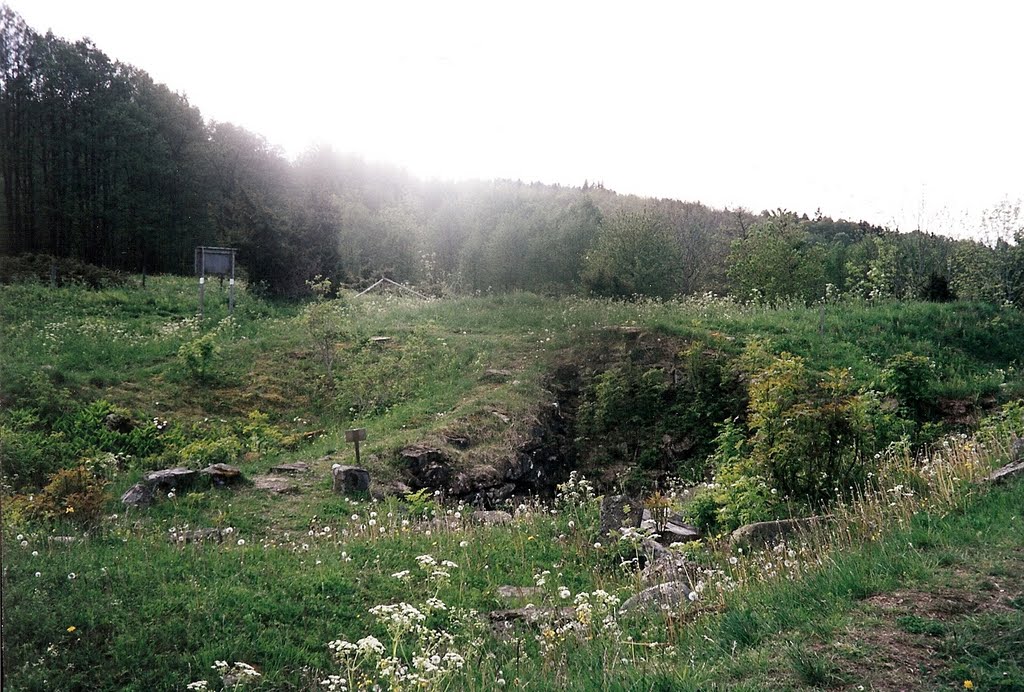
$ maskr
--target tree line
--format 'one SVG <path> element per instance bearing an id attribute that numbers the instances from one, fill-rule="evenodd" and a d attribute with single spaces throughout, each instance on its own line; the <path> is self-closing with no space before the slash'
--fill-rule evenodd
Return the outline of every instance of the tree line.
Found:
<path id="1" fill-rule="evenodd" d="M 225 245 L 239 248 L 239 260 L 251 283 L 278 295 L 300 294 L 314 275 L 330 276 L 336 284 L 363 285 L 383 275 L 436 292 L 510 291 L 577 292 L 617 297 L 728 293 L 769 301 L 794 299 L 812 301 L 845 293 L 871 298 L 984 299 L 1024 304 L 1024 260 L 1019 206 L 1007 203 L 991 211 L 988 242 L 952 239 L 922 232 L 898 233 L 869 224 L 794 213 L 717 209 L 698 203 L 620 195 L 600 184 L 570 187 L 505 180 L 455 183 L 420 181 L 400 169 L 317 147 L 289 162 L 267 139 L 232 124 L 204 120 L 198 109 L 136 67 L 112 60 L 88 40 L 72 41 L 34 31 L 7 6 L 0 8 L 0 177 L 0 254 L 42 253 L 126 271 L 190 273 L 195 245 Z"/>

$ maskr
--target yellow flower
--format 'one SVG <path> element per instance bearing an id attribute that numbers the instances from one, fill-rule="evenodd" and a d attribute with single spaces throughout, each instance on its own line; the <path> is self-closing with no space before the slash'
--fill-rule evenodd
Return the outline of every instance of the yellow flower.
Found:
<path id="1" fill-rule="evenodd" d="M 73 506 L 68 506 L 66 510 L 66 513 L 74 513 L 74 511 L 75 511 Z"/>
<path id="2" fill-rule="evenodd" d="M 964 689 L 973 689 L 974 687 L 973 682 L 970 680 L 964 680 L 963 685 Z"/>
<path id="3" fill-rule="evenodd" d="M 74 626 L 70 626 L 67 628 L 67 632 L 71 633 L 75 632 L 77 628 Z"/>

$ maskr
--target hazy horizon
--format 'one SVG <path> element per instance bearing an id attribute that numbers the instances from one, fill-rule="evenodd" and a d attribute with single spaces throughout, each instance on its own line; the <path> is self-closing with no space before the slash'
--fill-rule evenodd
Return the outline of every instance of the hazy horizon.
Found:
<path id="1" fill-rule="evenodd" d="M 1006 198 L 1019 199 L 1024 191 L 1024 140 L 1015 121 L 1013 87 L 1024 50 L 1015 35 L 1024 10 L 988 2 L 962 8 L 938 3 L 863 3 L 844 9 L 812 3 L 723 3 L 710 7 L 652 2 L 628 8 L 600 3 L 523 3 L 502 7 L 465 3 L 389 3 L 325 8 L 310 2 L 291 2 L 286 13 L 267 3 L 185 3 L 156 7 L 116 1 L 16 0 L 8 4 L 34 28 L 75 40 L 86 36 L 113 59 L 133 64 L 187 97 L 208 120 L 228 121 L 260 134 L 291 158 L 318 144 L 396 166 L 424 180 L 510 179 L 573 186 L 596 181 L 622 194 L 697 201 L 716 207 L 783 208 L 887 226 L 956 235 L 978 232 L 981 213 Z"/>

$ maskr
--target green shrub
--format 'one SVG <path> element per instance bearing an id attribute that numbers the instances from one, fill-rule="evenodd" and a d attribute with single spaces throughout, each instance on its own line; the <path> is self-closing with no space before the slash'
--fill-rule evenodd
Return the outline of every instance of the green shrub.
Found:
<path id="1" fill-rule="evenodd" d="M 61 470 L 52 475 L 46 486 L 39 492 L 28 497 L 18 496 L 15 501 L 17 508 L 14 513 L 19 514 L 30 520 L 48 522 L 65 521 L 84 526 L 93 524 L 103 516 L 108 496 L 106 489 L 107 481 L 96 477 L 84 466 Z"/>
<path id="2" fill-rule="evenodd" d="M 212 440 L 203 439 L 194 441 L 179 450 L 178 457 L 184 465 L 194 468 L 204 467 L 219 463 L 230 464 L 236 462 L 242 451 L 242 446 L 236 438 L 230 436 Z"/>
<path id="3" fill-rule="evenodd" d="M 882 391 L 898 399 L 904 410 L 919 422 L 924 420 L 928 412 L 936 366 L 932 360 L 925 356 L 917 355 L 911 352 L 904 352 L 890 358 L 882 371 L 879 379 Z"/>
<path id="4" fill-rule="evenodd" d="M 190 377 L 200 382 L 207 382 L 213 373 L 213 367 L 220 354 L 220 348 L 215 341 L 214 333 L 208 333 L 195 339 L 186 342 L 181 345 L 177 353 L 178 362 L 187 372 Z"/>
<path id="5" fill-rule="evenodd" d="M 150 421 L 141 424 L 133 422 L 130 412 L 126 409 L 116 406 L 101 398 L 60 418 L 54 425 L 54 432 L 62 434 L 75 460 L 101 452 L 107 452 L 138 457 L 146 457 L 160 453 L 164 447 L 164 441 L 157 425 Z M 130 422 L 120 429 L 108 423 L 113 416 Z"/>

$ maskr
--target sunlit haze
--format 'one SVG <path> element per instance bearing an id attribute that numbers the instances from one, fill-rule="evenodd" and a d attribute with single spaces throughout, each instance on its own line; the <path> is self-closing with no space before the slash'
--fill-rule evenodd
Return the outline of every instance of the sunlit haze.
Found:
<path id="1" fill-rule="evenodd" d="M 1024 6 L 1014 3 L 861 2 L 837 3 L 372 2 L 352 3 L 175 2 L 165 3 L 64 0 L 14 0 L 8 3 L 35 29 L 73 39 L 89 36 L 109 57 L 136 65 L 188 98 L 209 119 L 235 123 L 263 135 L 292 158 L 316 143 L 400 166 L 425 179 L 507 178 L 577 186 L 588 180 L 625 193 L 760 209 L 781 207 L 911 229 L 960 234 L 972 232 L 982 212 L 1003 199 L 1024 197 L 1024 138 L 1020 124 L 1020 70 L 1024 62 Z"/>

